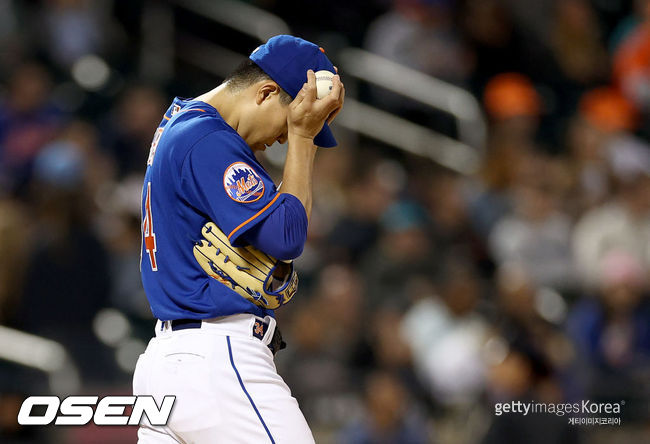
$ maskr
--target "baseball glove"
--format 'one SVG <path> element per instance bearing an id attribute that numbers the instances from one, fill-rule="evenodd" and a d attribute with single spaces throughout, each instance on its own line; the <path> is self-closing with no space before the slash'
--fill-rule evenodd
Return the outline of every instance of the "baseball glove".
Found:
<path id="1" fill-rule="evenodd" d="M 193 250 L 194 256 L 199 264 L 207 274 L 235 291 L 258 306 L 269 309 L 276 309 L 290 301 L 296 293 L 298 284 L 298 277 L 293 267 L 293 263 L 278 260 L 251 246 L 241 247 L 233 247 L 224 233 L 213 222 L 208 222 L 202 229 L 202 234 L 205 239 L 196 243 Z"/>

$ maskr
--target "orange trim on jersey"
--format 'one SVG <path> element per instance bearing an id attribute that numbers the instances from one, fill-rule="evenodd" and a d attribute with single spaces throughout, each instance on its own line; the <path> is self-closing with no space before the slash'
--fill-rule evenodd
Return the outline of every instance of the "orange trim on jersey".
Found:
<path id="1" fill-rule="evenodd" d="M 278 193 L 268 204 L 254 215 L 242 223 L 234 229 L 231 232 L 228 236 L 228 240 L 240 229 L 247 224 L 259 216 L 263 213 L 277 200 L 280 195 L 280 193 Z"/>
<path id="2" fill-rule="evenodd" d="M 164 117 L 164 119 L 169 120 L 170 120 L 170 117 L 167 117 L 166 115 L 162 117 Z"/>

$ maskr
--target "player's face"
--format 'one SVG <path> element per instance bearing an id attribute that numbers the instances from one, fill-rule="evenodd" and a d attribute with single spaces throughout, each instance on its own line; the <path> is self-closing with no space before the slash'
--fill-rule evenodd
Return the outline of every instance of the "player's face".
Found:
<path id="1" fill-rule="evenodd" d="M 256 116 L 255 129 L 250 140 L 249 144 L 254 151 L 263 150 L 277 142 L 282 143 L 286 142 L 288 135 L 288 130 L 287 119 L 290 105 L 282 103 L 280 93 L 272 93 L 267 95 L 258 103 Z"/>

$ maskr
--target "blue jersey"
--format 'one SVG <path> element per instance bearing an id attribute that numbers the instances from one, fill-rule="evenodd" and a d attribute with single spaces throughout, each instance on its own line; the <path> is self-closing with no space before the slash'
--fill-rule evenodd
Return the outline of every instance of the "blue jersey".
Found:
<path id="1" fill-rule="evenodd" d="M 193 254 L 194 242 L 202 238 L 201 229 L 206 222 L 213 221 L 227 234 L 232 244 L 238 246 L 241 235 L 261 221 L 281 203 L 286 195 L 278 193 L 275 185 L 240 135 L 224 121 L 215 108 L 201 101 L 184 100 L 175 98 L 154 135 L 149 155 L 142 193 L 142 223 L 141 272 L 143 285 L 154 316 L 162 320 L 187 319 L 202 319 L 241 313 L 250 313 L 261 316 L 273 313 L 250 302 L 228 287 L 207 275 L 196 261 Z"/>

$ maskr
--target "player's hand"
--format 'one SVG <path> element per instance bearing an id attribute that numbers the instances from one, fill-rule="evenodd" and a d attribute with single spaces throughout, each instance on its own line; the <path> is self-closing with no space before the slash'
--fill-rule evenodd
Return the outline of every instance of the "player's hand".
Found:
<path id="1" fill-rule="evenodd" d="M 345 89 L 343 83 L 341 82 L 342 87 L 342 91 L 340 96 L 341 102 L 340 106 L 333 112 L 331 113 L 327 119 L 327 123 L 330 124 L 332 123 L 334 119 L 337 115 L 342 109 L 344 102 L 345 93 Z M 337 75 L 338 73 L 338 69 L 335 65 L 334 68 Z"/>
<path id="2" fill-rule="evenodd" d="M 313 139 L 321 130 L 325 122 L 331 122 L 341 109 L 343 105 L 345 93 L 345 88 L 338 75 L 332 76 L 332 89 L 329 94 L 321 99 L 317 99 L 317 94 L 315 74 L 313 70 L 308 70 L 307 75 L 308 81 L 303 86 L 291 104 L 288 117 L 288 132 L 309 139 Z"/>

